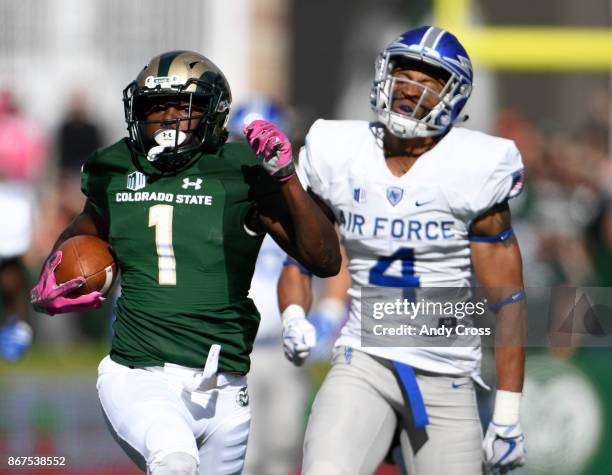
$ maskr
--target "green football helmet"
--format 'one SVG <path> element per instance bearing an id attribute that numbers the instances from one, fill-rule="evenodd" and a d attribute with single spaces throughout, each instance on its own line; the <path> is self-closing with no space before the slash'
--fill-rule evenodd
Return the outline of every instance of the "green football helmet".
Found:
<path id="1" fill-rule="evenodd" d="M 153 57 L 133 81 L 123 91 L 124 112 L 131 144 L 134 151 L 147 157 L 154 167 L 164 173 L 179 171 L 192 163 L 200 153 L 215 153 L 225 142 L 228 134 L 225 128 L 231 103 L 231 92 L 228 82 L 219 68 L 203 55 L 188 51 L 171 51 Z M 147 119 L 148 114 L 156 104 L 168 102 L 185 104 L 186 113 L 177 119 L 152 121 Z M 153 137 L 147 136 L 147 126 L 151 131 L 151 126 L 158 128 Z M 181 121 L 189 124 L 187 130 L 181 130 Z"/>

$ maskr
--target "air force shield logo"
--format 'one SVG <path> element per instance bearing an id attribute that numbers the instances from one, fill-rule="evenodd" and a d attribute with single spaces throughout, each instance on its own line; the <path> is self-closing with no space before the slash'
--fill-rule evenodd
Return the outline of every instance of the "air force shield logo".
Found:
<path id="1" fill-rule="evenodd" d="M 386 195 L 388 200 L 392 206 L 395 206 L 402 200 L 403 196 L 403 189 L 398 187 L 392 186 L 393 187 L 388 187 L 387 190 Z"/>

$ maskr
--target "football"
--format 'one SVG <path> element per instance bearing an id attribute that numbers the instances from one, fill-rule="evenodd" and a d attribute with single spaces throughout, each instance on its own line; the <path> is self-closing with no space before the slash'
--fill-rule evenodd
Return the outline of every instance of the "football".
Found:
<path id="1" fill-rule="evenodd" d="M 73 291 L 70 295 L 81 295 L 96 291 L 106 294 L 112 286 L 116 278 L 117 272 L 117 266 L 108 243 L 98 237 L 87 235 L 80 235 L 70 238 L 61 244 L 58 249 L 62 251 L 62 258 L 55 272 L 56 282 L 60 284 L 81 276 L 86 279 L 85 285 Z"/>

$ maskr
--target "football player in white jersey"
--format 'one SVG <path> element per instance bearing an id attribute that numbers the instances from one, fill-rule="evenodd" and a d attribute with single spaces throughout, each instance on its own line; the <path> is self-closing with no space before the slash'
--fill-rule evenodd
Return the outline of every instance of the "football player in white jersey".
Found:
<path id="1" fill-rule="evenodd" d="M 524 368 L 524 350 L 521 341 L 496 348 L 497 383 L 494 415 L 483 442 L 473 383 L 478 381 L 481 355 L 479 338 L 466 339 L 461 346 L 428 345 L 372 346 L 362 345 L 362 289 L 369 286 L 392 288 L 469 287 L 474 276 L 483 288 L 507 289 L 494 297 L 498 328 L 520 326 L 524 298 L 520 249 L 511 227 L 508 201 L 522 189 L 523 166 L 520 154 L 512 141 L 453 126 L 465 119 L 461 112 L 472 91 L 473 73 L 469 57 L 455 36 L 440 28 L 425 26 L 405 33 L 387 47 L 378 58 L 371 100 L 379 122 L 317 120 L 312 126 L 300 154 L 298 173 L 302 182 L 338 227 L 347 253 L 352 280 L 350 317 L 336 343 L 333 365 L 316 398 L 305 437 L 303 471 L 306 475 L 372 474 L 398 435 L 405 467 L 411 475 L 481 474 L 483 462 L 495 472 L 504 472 L 524 463 L 525 452 L 519 414 Z M 307 334 L 308 276 L 287 265 L 279 283 L 279 300 L 284 319 L 295 326 L 293 341 L 285 342 L 285 351 L 293 343 L 295 356 L 306 357 L 309 349 L 308 339 L 299 337 L 300 328 Z"/>

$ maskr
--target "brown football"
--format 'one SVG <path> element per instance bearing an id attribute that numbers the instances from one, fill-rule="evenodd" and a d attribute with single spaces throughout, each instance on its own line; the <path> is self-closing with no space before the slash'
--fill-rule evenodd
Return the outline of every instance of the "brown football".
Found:
<path id="1" fill-rule="evenodd" d="M 117 276 L 117 265 L 109 249 L 109 244 L 103 240 L 94 236 L 86 235 L 78 235 L 63 242 L 58 249 L 62 251 L 62 256 L 60 264 L 55 270 L 56 283 L 60 284 L 81 276 L 86 279 L 85 285 L 73 291 L 71 295 L 80 295 L 96 291 L 106 294 L 110 289 Z"/>

